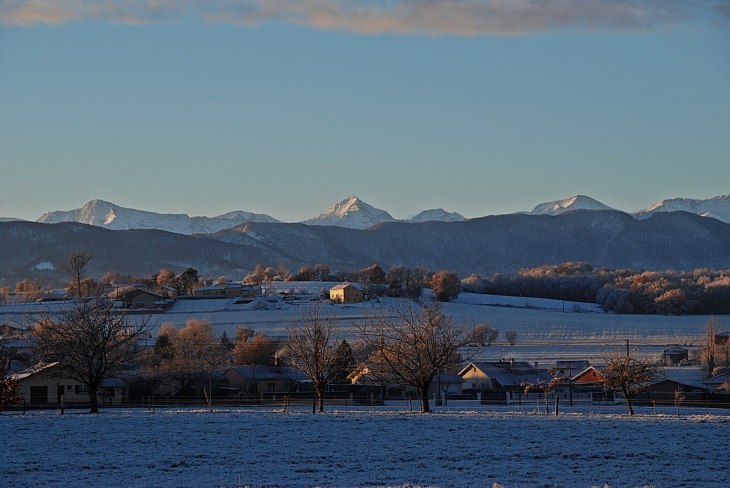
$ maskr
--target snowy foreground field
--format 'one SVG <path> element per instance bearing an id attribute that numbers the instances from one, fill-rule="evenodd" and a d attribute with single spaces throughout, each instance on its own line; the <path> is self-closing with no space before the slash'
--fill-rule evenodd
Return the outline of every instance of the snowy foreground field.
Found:
<path id="1" fill-rule="evenodd" d="M 613 413 L 571 412 L 555 417 L 526 412 L 499 410 L 458 411 L 446 409 L 427 415 L 388 410 L 336 410 L 315 416 L 303 410 L 292 411 L 249 409 L 210 412 L 197 410 L 106 410 L 95 416 L 72 411 L 63 416 L 54 411 L 4 414 L 0 418 L 3 442 L 0 459 L 0 485 L 7 487 L 46 486 L 194 487 L 427 486 L 450 487 L 492 487 L 495 482 L 507 487 L 727 487 L 730 479 L 730 464 L 727 459 L 727 434 L 730 423 L 726 412 L 682 411 L 682 416 L 655 414 L 649 409 L 632 418 L 622 415 L 618 405 Z"/>

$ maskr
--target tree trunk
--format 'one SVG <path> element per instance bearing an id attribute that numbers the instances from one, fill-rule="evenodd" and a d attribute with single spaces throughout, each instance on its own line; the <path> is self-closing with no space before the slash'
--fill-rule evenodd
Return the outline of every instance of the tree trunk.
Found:
<path id="1" fill-rule="evenodd" d="M 97 394 L 98 388 L 96 387 L 91 387 L 90 385 L 89 390 L 90 412 L 88 413 L 99 413 L 98 406 Z"/>
<path id="2" fill-rule="evenodd" d="M 318 406 L 319 412 L 323 412 L 324 410 L 324 393 L 323 391 L 319 391 L 317 392 L 318 396 Z"/>
<path id="3" fill-rule="evenodd" d="M 628 393 L 624 390 L 623 392 L 630 417 L 634 415 L 634 412 L 632 406 L 630 397 Z"/>
<path id="4" fill-rule="evenodd" d="M 428 396 L 428 388 L 420 387 L 418 389 L 421 401 L 421 413 L 430 413 L 430 408 Z"/>

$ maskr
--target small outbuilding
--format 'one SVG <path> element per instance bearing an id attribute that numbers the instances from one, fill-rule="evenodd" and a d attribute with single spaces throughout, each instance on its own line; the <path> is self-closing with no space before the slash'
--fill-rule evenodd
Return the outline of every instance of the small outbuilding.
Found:
<path id="1" fill-rule="evenodd" d="M 684 361 L 684 362 L 688 361 L 689 355 L 688 349 L 680 347 L 671 347 L 663 351 L 664 365 L 669 366 L 673 365 L 677 365 Z"/>
<path id="2" fill-rule="evenodd" d="M 256 287 L 249 285 L 245 285 L 238 282 L 222 282 L 214 285 L 196 288 L 192 291 L 195 297 L 214 298 L 256 298 Z"/>

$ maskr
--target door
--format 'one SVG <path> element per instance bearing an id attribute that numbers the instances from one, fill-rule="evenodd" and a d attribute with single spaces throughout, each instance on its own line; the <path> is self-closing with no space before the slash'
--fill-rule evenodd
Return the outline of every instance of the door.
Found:
<path id="1" fill-rule="evenodd" d="M 57 403 L 61 403 L 61 399 L 65 392 L 64 389 L 65 391 L 64 385 L 57 385 Z"/>

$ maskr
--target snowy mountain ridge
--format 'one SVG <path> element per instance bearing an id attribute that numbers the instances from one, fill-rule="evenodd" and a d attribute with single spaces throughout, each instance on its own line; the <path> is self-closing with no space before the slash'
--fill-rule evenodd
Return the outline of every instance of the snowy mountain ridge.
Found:
<path id="1" fill-rule="evenodd" d="M 709 199 L 703 200 L 680 198 L 674 198 L 660 201 L 649 207 L 634 214 L 637 218 L 643 219 L 647 218 L 659 212 L 685 211 L 705 217 L 711 217 L 722 221 L 726 223 L 730 223 L 730 194 L 726 194 Z"/>
<path id="2" fill-rule="evenodd" d="M 592 198 L 582 195 L 576 195 L 565 199 L 543 203 L 536 206 L 530 213 L 534 215 L 558 215 L 568 211 L 577 210 L 616 210 Z"/>
<path id="3" fill-rule="evenodd" d="M 328 208 L 327 211 L 314 218 L 303 222 L 308 225 L 331 225 L 348 228 L 357 229 L 363 229 L 384 222 L 393 222 L 397 221 L 388 212 L 374 207 L 366 203 L 354 196 L 351 196 Z"/>
<path id="4" fill-rule="evenodd" d="M 448 222 L 461 221 L 466 220 L 464 216 L 455 212 L 448 212 L 441 208 L 433 209 L 425 210 L 410 219 L 409 221 L 415 223 L 430 221 L 439 221 Z"/>
<path id="5" fill-rule="evenodd" d="M 102 227 L 113 230 L 153 229 L 188 235 L 199 233 L 212 233 L 248 222 L 280 222 L 274 218 L 264 214 L 257 214 L 241 211 L 235 211 L 216 217 L 191 217 L 185 214 L 161 214 L 122 207 L 102 200 L 92 200 L 79 209 L 67 211 L 58 211 L 46 213 L 37 220 L 42 223 L 75 222 Z"/>
<path id="6" fill-rule="evenodd" d="M 230 212 L 214 217 L 191 217 L 185 214 L 162 214 L 122 207 L 102 200 L 92 200 L 79 209 L 49 212 L 40 217 L 37 221 L 43 223 L 75 222 L 102 227 L 113 230 L 154 229 L 188 235 L 213 233 L 249 222 L 262 222 L 281 223 L 277 219 L 265 214 L 258 214 L 239 210 Z M 394 222 L 419 223 L 430 221 L 452 222 L 465 220 L 464 216 L 454 212 L 448 212 L 440 208 L 425 210 L 410 219 L 403 220 L 395 219 L 387 211 L 376 208 L 354 196 L 350 196 L 329 208 L 317 217 L 301 222 L 307 225 L 340 227 L 354 229 L 364 229 L 382 223 Z M 643 210 L 630 214 L 634 218 L 645 219 L 659 212 L 684 211 L 730 223 L 730 193 L 705 200 L 678 198 L 663 200 Z M 585 195 L 576 195 L 568 198 L 539 204 L 530 212 L 523 212 L 529 215 L 558 215 L 575 210 L 598 211 L 615 209 Z M 22 219 L 0 217 L 0 223 Z"/>

